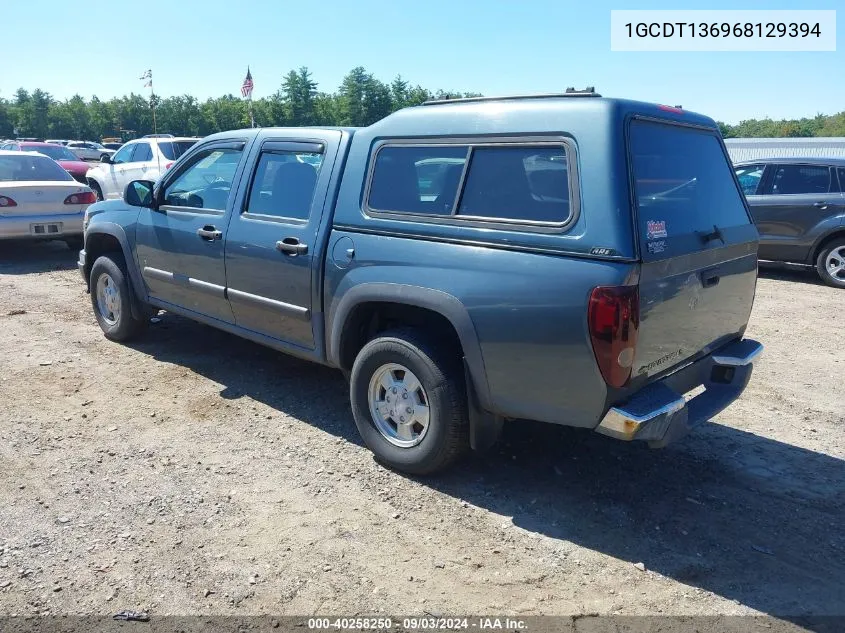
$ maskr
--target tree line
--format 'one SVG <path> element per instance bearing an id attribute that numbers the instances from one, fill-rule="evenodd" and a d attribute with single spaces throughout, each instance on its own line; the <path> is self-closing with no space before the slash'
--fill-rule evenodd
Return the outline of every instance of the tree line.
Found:
<path id="1" fill-rule="evenodd" d="M 131 138 L 153 133 L 154 127 L 160 133 L 190 136 L 203 136 L 220 131 L 251 126 L 249 108 L 246 99 L 231 94 L 201 101 L 190 95 L 165 97 L 136 94 L 104 100 L 94 96 L 88 101 L 78 94 L 64 101 L 57 100 L 40 88 L 30 92 L 20 87 L 12 99 L 0 99 L 0 138 L 28 137 L 90 140 L 125 136 Z M 335 93 L 321 92 L 308 67 L 302 67 L 285 74 L 277 91 L 271 96 L 253 100 L 252 110 L 256 126 L 366 126 L 401 108 L 434 99 L 481 96 L 475 93 L 440 90 L 434 91 L 410 83 L 398 75 L 391 83 L 383 83 L 361 67 L 354 68 L 345 77 Z"/>
<path id="2" fill-rule="evenodd" d="M 845 111 L 831 115 L 819 114 L 812 118 L 806 118 L 787 120 L 757 119 L 745 120 L 736 125 L 719 123 L 722 135 L 726 138 L 757 137 L 841 137 L 845 136 Z"/>
<path id="3" fill-rule="evenodd" d="M 215 132 L 250 126 L 248 103 L 239 96 L 230 94 L 201 101 L 190 95 L 165 97 L 136 94 L 104 100 L 94 96 L 87 101 L 79 94 L 61 102 L 40 88 L 30 92 L 20 87 L 12 99 L 0 98 L 0 138 L 27 137 L 95 140 L 110 137 L 133 138 L 154 132 L 153 113 L 157 132 L 189 136 L 204 136 Z M 362 67 L 351 69 L 335 92 L 322 92 L 306 66 L 285 74 L 277 91 L 270 96 L 254 100 L 251 108 L 257 126 L 366 126 L 399 109 L 434 99 L 481 96 L 475 93 L 440 90 L 432 91 L 419 85 L 412 85 L 400 76 L 388 83 L 380 81 Z M 822 115 L 798 120 L 745 120 L 736 125 L 718 123 L 724 137 L 784 137 L 845 136 L 845 112 L 829 116 Z"/>

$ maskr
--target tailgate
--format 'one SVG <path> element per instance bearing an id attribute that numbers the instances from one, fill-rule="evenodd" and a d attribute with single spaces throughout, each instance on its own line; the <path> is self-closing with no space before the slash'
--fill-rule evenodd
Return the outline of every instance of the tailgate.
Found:
<path id="1" fill-rule="evenodd" d="M 639 288 L 640 322 L 632 378 L 657 376 L 744 333 L 752 308 L 757 276 L 757 248 L 759 237 L 737 183 L 727 155 L 715 130 L 635 118 L 630 123 L 629 145 L 640 252 L 642 262 Z"/>

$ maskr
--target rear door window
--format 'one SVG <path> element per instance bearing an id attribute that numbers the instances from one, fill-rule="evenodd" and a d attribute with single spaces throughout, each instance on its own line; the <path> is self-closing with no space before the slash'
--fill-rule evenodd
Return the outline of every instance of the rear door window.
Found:
<path id="1" fill-rule="evenodd" d="M 686 126 L 659 123 L 636 119 L 631 123 L 629 147 L 640 234 L 640 239 L 664 244 L 649 244 L 642 257 L 649 259 L 661 252 L 660 257 L 679 255 L 678 249 L 667 249 L 667 245 L 679 237 L 687 250 L 703 248 L 704 244 L 698 237 L 714 230 L 714 226 L 722 229 L 751 224 L 743 198 L 731 172 L 732 168 L 715 132 Z"/>
<path id="2" fill-rule="evenodd" d="M 309 218 L 312 202 L 323 157 L 322 153 L 286 151 L 269 151 L 261 153 L 256 170 L 246 209 L 248 213 L 266 215 L 303 221 Z"/>
<path id="3" fill-rule="evenodd" d="M 819 194 L 823 194 L 837 191 L 832 171 L 829 167 L 816 165 L 788 164 L 775 165 L 772 178 L 771 191 L 772 195 Z"/>
<path id="4" fill-rule="evenodd" d="M 150 144 L 146 142 L 141 142 L 136 144 L 136 148 L 132 158 L 132 162 L 136 162 L 153 161 L 153 153 Z"/>

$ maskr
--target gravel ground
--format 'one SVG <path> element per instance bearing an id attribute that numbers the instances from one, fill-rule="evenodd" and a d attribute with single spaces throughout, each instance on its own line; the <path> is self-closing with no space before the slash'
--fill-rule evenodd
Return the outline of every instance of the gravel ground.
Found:
<path id="1" fill-rule="evenodd" d="M 500 444 L 437 479 L 417 480 L 378 467 L 357 437 L 343 380 L 337 372 L 295 360 L 210 328 L 165 313 L 142 340 L 129 346 L 108 342 L 97 327 L 71 252 L 62 244 L 3 244 L 0 255 L 0 614 L 109 614 L 128 608 L 156 614 L 664 614 L 845 614 L 845 433 L 841 315 L 845 293 L 820 285 L 812 274 L 762 271 L 749 333 L 768 347 L 744 396 L 704 428 L 663 451 L 622 443 L 588 432 L 531 423 L 510 423 Z"/>

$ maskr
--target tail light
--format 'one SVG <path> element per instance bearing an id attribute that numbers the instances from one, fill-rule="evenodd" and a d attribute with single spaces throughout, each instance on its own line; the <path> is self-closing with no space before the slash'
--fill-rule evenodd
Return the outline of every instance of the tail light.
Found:
<path id="1" fill-rule="evenodd" d="M 73 194 L 66 197 L 63 204 L 92 204 L 96 202 L 96 196 L 92 191 Z"/>
<path id="2" fill-rule="evenodd" d="M 10 207 L 17 206 L 17 203 L 12 199 L 6 196 L 0 195 L 0 207 Z"/>
<path id="3" fill-rule="evenodd" d="M 630 378 L 635 357 L 639 323 L 639 285 L 631 286 L 595 287 L 590 296 L 588 311 L 588 322 L 592 345 L 596 360 L 605 382 L 611 387 L 622 388 Z"/>

